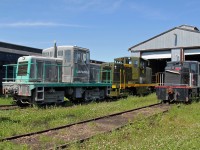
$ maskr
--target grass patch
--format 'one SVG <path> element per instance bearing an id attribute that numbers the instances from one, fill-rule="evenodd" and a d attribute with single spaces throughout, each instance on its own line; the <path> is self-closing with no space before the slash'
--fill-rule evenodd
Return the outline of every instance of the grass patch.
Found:
<path id="1" fill-rule="evenodd" d="M 200 148 L 200 142 L 199 144 L 200 134 L 200 110 L 199 112 L 200 107 L 199 103 L 194 103 L 190 105 L 179 104 L 181 105 L 174 105 L 168 113 L 164 115 L 159 115 L 155 116 L 135 122 L 134 124 L 128 125 L 120 130 L 110 133 L 96 136 L 90 140 L 82 144 L 74 144 L 68 149 L 131 149 L 135 150 L 139 149 L 158 150 L 168 149 L 173 150 L 179 149 L 184 150 L 192 149 L 196 150 Z"/>
<path id="2" fill-rule="evenodd" d="M 55 127 L 57 126 L 64 125 L 72 123 L 106 115 L 122 111 L 127 110 L 152 104 L 157 102 L 156 95 L 152 94 L 145 97 L 129 97 L 126 99 L 122 99 L 118 101 L 110 102 L 92 103 L 85 105 L 75 105 L 71 107 L 51 107 L 47 109 L 43 109 L 36 107 L 25 109 L 20 109 L 4 111 L 0 111 L 0 138 L 3 138 L 16 135 L 37 131 Z M 0 144 L 0 150 L 5 143 L 7 144 L 9 142 L 5 142 Z"/>
<path id="3" fill-rule="evenodd" d="M 0 105 L 12 105 L 13 103 L 13 101 L 11 97 L 7 98 L 4 97 L 0 97 Z"/>

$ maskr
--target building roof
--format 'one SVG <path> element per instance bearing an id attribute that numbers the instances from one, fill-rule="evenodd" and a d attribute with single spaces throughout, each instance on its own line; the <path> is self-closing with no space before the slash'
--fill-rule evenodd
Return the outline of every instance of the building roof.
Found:
<path id="1" fill-rule="evenodd" d="M 188 32 L 195 33 L 199 34 L 199 40 L 200 40 L 200 32 L 198 28 L 194 26 L 186 25 L 180 25 L 182 26 L 175 27 L 162 33 L 151 38 L 147 40 L 133 46 L 128 49 L 128 51 L 136 51 L 145 50 L 152 49 L 152 47 L 150 48 L 148 48 L 149 42 L 150 42 L 154 41 L 153 45 L 154 43 L 154 45 L 158 43 L 155 43 L 156 41 L 155 39 L 157 39 L 162 36 L 165 35 L 166 35 L 171 32 L 175 30 L 178 31 L 176 30 L 184 31 Z M 163 47 L 159 47 L 158 49 L 163 49 L 161 48 L 165 49 L 167 48 L 167 44 L 165 43 Z M 176 45 L 173 47 L 168 43 L 169 44 L 169 48 L 174 48 L 178 45 Z M 182 47 L 186 46 L 184 45 L 185 46 L 180 45 L 183 43 L 181 43 L 177 46 Z M 189 39 L 189 36 L 185 35 L 184 36 L 183 38 L 187 38 L 188 37 Z M 180 34 L 180 36 L 183 36 L 183 32 L 178 34 Z M 166 41 L 161 41 L 161 39 L 158 41 L 157 42 L 164 42 Z M 173 35 L 177 35 L 176 34 L 174 31 Z M 167 36 L 172 36 L 172 34 L 170 35 Z M 166 40 L 167 40 L 166 36 L 165 39 Z M 170 37 L 168 37 L 169 40 Z M 157 49 L 156 46 L 155 49 Z M 193 45 L 196 46 L 198 45 Z M 164 40 L 163 38 L 162 40 Z M 199 43 L 200 41 L 198 41 Z M 191 38 L 191 35 L 190 36 Z"/>
<path id="2" fill-rule="evenodd" d="M 199 29 L 197 27 L 188 25 L 182 25 L 178 27 L 181 28 L 191 30 L 199 31 Z"/>
<path id="3" fill-rule="evenodd" d="M 3 47 L 4 48 L 18 50 L 22 51 L 26 51 L 36 53 L 42 53 L 42 49 L 30 47 L 19 45 L 8 43 L 0 41 L 0 48 Z"/>

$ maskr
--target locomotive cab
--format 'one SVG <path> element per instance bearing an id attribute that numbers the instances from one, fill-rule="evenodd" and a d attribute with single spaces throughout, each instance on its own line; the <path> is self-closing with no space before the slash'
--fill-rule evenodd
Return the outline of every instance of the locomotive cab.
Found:
<path id="1" fill-rule="evenodd" d="M 151 79 L 152 75 L 151 68 L 148 67 L 148 61 L 142 58 L 136 57 L 120 57 L 122 58 L 117 58 L 114 60 L 115 64 L 121 64 L 123 65 L 124 77 L 121 78 L 125 78 L 126 82 L 126 83 L 131 84 L 147 84 L 151 83 Z"/>
<path id="2" fill-rule="evenodd" d="M 199 63 L 194 61 L 192 62 L 171 62 L 167 63 L 167 65 L 165 69 L 165 85 L 171 85 L 175 84 L 186 85 L 193 87 L 194 86 L 200 86 L 199 82 L 198 84 L 199 72 Z"/>
<path id="3" fill-rule="evenodd" d="M 59 58 L 63 60 L 62 69 L 63 74 L 62 75 L 62 82 L 69 83 L 79 82 L 84 83 L 89 82 L 90 76 L 90 53 L 89 49 L 79 47 L 75 46 L 53 46 L 55 47 L 48 48 L 43 50 L 42 55 L 46 57 L 48 57 L 55 58 L 55 57 Z"/>

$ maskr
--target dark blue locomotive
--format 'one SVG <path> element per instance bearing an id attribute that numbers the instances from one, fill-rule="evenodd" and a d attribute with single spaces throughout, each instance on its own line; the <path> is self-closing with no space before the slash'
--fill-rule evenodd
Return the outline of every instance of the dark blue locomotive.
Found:
<path id="1" fill-rule="evenodd" d="M 200 63 L 196 61 L 186 61 L 182 62 L 168 62 L 164 73 L 164 83 L 159 83 L 162 85 L 156 86 L 156 92 L 158 99 L 162 100 L 164 102 L 190 102 L 195 99 L 198 99 L 200 95 L 199 96 L 200 88 Z"/>

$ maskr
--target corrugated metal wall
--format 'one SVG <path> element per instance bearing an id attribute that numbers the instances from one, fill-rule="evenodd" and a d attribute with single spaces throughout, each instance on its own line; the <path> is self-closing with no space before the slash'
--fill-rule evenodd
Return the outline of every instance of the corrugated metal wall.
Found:
<path id="1" fill-rule="evenodd" d="M 200 46 L 200 32 L 190 30 L 186 30 L 178 28 L 175 28 L 175 29 L 162 35 L 152 39 L 144 43 L 140 44 L 137 46 L 132 48 L 131 51 L 139 51 L 148 50 L 165 49 L 173 49 L 179 47 L 189 47 Z"/>

